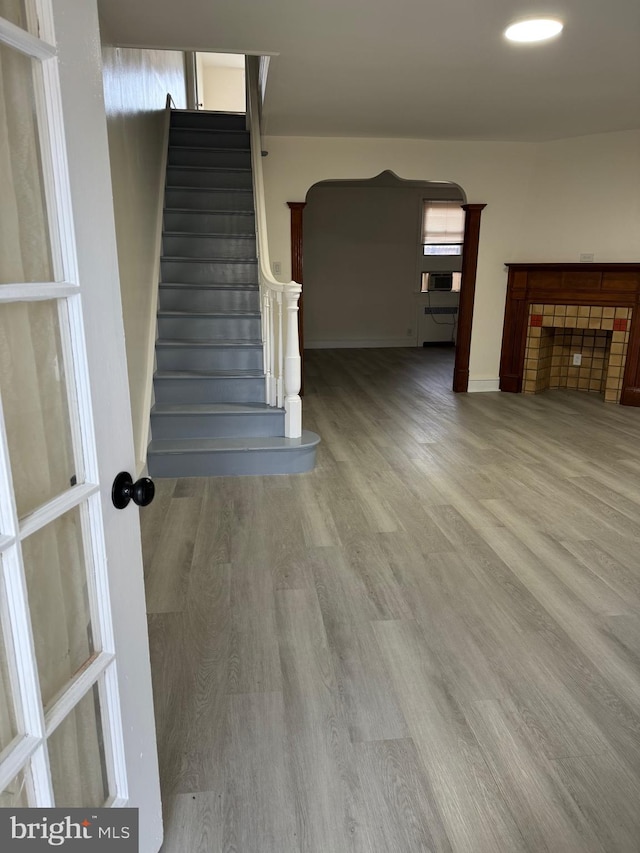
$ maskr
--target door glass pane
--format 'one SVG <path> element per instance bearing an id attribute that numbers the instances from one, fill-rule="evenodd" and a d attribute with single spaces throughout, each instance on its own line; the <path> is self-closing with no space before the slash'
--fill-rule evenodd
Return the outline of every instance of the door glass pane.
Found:
<path id="1" fill-rule="evenodd" d="M 90 615 L 80 513 L 80 508 L 76 508 L 22 541 L 29 604 L 43 704 L 47 705 L 94 652 L 93 634 Z"/>
<path id="2" fill-rule="evenodd" d="M 12 648 L 11 639 L 8 627 L 5 623 L 6 615 L 6 605 L 4 583 L 0 577 L 0 619 L 2 623 L 0 633 L 0 752 L 11 742 L 18 732 L 11 687 L 8 662 L 8 648 Z"/>
<path id="3" fill-rule="evenodd" d="M 18 514 L 22 517 L 43 503 L 69 488 L 72 478 L 77 476 L 73 459 L 67 383 L 64 369 L 57 304 L 53 301 L 12 303 L 0 305 L 0 383 Z"/>
<path id="4" fill-rule="evenodd" d="M 102 806 L 107 799 L 109 793 L 106 778 L 106 767 L 98 688 L 95 684 L 92 689 L 58 727 L 48 741 L 50 765 L 54 792 L 55 805 L 59 807 L 77 807 Z"/>
<path id="5" fill-rule="evenodd" d="M 0 17 L 5 18 L 23 29 L 27 29 L 25 5 L 24 0 L 0 0 Z"/>
<path id="6" fill-rule="evenodd" d="M 0 283 L 18 283 L 53 280 L 53 272 L 45 203 L 43 176 L 37 125 L 33 67 L 35 61 L 4 44 L 0 45 Z"/>
<path id="7" fill-rule="evenodd" d="M 21 771 L 0 794 L 0 808 L 19 808 L 28 806 L 26 784 L 26 775 L 24 771 Z"/>

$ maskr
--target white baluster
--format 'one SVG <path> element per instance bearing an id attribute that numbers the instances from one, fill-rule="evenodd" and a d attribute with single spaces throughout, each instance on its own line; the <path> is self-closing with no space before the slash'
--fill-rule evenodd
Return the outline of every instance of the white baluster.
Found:
<path id="1" fill-rule="evenodd" d="M 298 305 L 301 288 L 294 289 L 290 287 L 285 294 L 286 324 L 285 340 L 286 344 L 286 349 L 284 361 L 284 378 L 285 436 L 294 438 L 302 435 L 302 402 L 299 394 L 301 385 L 301 363 L 298 324 Z"/>
<path id="2" fill-rule="evenodd" d="M 276 293 L 277 307 L 277 335 L 278 347 L 277 378 L 276 382 L 277 394 L 277 407 L 283 407 L 284 403 L 284 350 L 285 344 L 283 336 L 283 306 L 282 291 Z"/>
<path id="3" fill-rule="evenodd" d="M 271 366 L 271 337 L 270 333 L 271 313 L 271 302 L 268 290 L 265 289 L 262 295 L 262 330 L 263 352 L 263 370 L 265 374 L 265 400 L 268 405 L 272 405 L 271 399 L 272 393 L 272 383 L 273 385 Z"/>

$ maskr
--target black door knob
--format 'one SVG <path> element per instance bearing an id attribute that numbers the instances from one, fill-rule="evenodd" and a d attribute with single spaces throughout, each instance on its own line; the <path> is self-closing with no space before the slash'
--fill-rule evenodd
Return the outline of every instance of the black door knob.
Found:
<path id="1" fill-rule="evenodd" d="M 132 499 L 137 506 L 146 506 L 152 502 L 155 494 L 155 487 L 153 481 L 149 478 L 145 477 L 140 479 L 134 483 L 131 476 L 128 472 L 120 472 L 115 479 L 112 488 L 112 500 L 115 507 L 119 509 L 125 508 Z"/>

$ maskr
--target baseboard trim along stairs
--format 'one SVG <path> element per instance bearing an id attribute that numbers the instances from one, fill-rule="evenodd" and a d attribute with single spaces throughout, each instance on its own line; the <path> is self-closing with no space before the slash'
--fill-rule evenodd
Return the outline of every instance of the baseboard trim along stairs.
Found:
<path id="1" fill-rule="evenodd" d="M 319 436 L 304 429 L 300 438 L 285 438 L 285 411 L 265 404 L 265 385 L 249 134 L 245 128 L 245 115 L 196 111 L 172 111 L 166 182 L 156 352 L 157 369 L 154 378 L 155 403 L 151 412 L 151 439 L 147 457 L 149 473 L 156 477 L 177 477 L 288 474 L 308 472 L 314 467 Z"/>

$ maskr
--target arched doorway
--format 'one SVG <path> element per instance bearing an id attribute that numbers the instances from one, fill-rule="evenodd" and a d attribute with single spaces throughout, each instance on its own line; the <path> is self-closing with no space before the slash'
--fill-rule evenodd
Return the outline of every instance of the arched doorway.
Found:
<path id="1" fill-rule="evenodd" d="M 312 347 L 394 347 L 421 346 L 429 328 L 452 339 L 457 326 L 456 367 L 454 377 L 454 390 L 466 390 L 477 250 L 478 227 L 471 242 L 465 237 L 464 255 L 446 257 L 424 253 L 422 231 L 424 202 L 428 199 L 445 206 L 465 206 L 468 226 L 470 217 L 478 219 L 483 205 L 467 205 L 464 190 L 453 182 L 404 180 L 388 170 L 370 180 L 320 181 L 310 189 L 304 203 L 289 202 L 292 215 L 292 271 L 294 280 L 302 281 L 302 260 L 305 264 L 305 285 L 306 343 Z M 423 273 L 451 271 L 459 275 L 468 256 L 459 307 L 456 294 L 422 294 Z M 430 325 L 432 311 L 438 325 Z"/>

